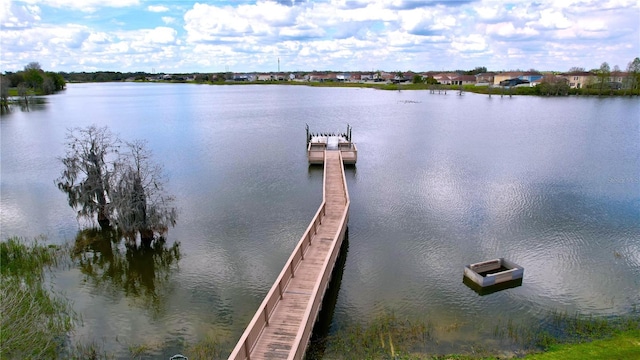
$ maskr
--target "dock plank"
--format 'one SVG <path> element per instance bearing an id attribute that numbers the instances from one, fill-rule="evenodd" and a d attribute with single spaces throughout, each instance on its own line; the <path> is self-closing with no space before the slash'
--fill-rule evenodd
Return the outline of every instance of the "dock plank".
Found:
<path id="1" fill-rule="evenodd" d="M 343 164 L 340 156 L 339 151 L 326 151 L 324 158 L 325 166 L 325 214 L 321 222 L 311 240 L 312 245 L 308 247 L 303 258 L 294 271 L 294 276 L 282 291 L 282 296 L 275 306 L 268 321 L 250 352 L 249 356 L 251 360 L 264 359 L 288 359 L 291 351 L 296 347 L 295 342 L 307 321 L 305 315 L 310 303 L 314 301 L 312 294 L 317 282 L 321 280 L 325 270 L 323 266 L 331 255 L 332 243 L 339 240 L 342 219 L 347 203 L 347 191 L 342 171 Z"/>

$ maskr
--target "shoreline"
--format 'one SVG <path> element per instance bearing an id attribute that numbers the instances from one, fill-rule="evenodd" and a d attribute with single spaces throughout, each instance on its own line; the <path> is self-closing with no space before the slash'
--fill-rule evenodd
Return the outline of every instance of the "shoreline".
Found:
<path id="1" fill-rule="evenodd" d="M 606 89 L 571 88 L 565 93 L 550 94 L 542 93 L 540 87 L 524 87 L 520 86 L 512 87 L 465 85 L 451 85 L 416 83 L 360 82 L 336 82 L 332 81 L 324 82 L 296 81 L 254 81 L 250 82 L 238 81 L 213 82 L 177 81 L 144 81 L 136 80 L 134 81 L 107 81 L 111 82 L 155 83 L 166 84 L 187 84 L 220 86 L 281 85 L 319 87 L 364 88 L 392 91 L 414 90 L 427 91 L 434 93 L 444 93 L 451 92 L 457 94 L 466 92 L 494 96 L 510 96 L 519 95 L 549 97 L 583 96 L 590 97 L 629 97 L 640 96 L 640 89 L 633 90 L 625 89 L 616 90 Z M 69 82 L 73 83 L 102 83 L 100 82 Z"/>

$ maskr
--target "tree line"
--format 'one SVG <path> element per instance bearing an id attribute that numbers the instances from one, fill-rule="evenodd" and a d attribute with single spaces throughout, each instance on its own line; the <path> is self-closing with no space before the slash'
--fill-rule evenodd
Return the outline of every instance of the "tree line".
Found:
<path id="1" fill-rule="evenodd" d="M 48 95 L 64 89 L 66 85 L 66 82 L 63 76 L 59 73 L 43 70 L 38 62 L 32 62 L 27 64 L 22 71 L 14 72 L 6 72 L 2 77 L 2 82 L 3 92 L 9 88 L 17 88 L 20 96 L 22 88 L 22 92 L 31 90 L 37 94 Z"/>
<path id="2" fill-rule="evenodd" d="M 30 62 L 22 71 L 14 72 L 7 72 L 0 76 L 0 108 L 2 112 L 9 111 L 10 99 L 13 89 L 13 96 L 17 95 L 20 102 L 28 105 L 30 96 L 35 95 L 48 95 L 64 89 L 66 85 L 66 81 L 62 75 L 58 73 L 43 70 L 38 62 Z"/>

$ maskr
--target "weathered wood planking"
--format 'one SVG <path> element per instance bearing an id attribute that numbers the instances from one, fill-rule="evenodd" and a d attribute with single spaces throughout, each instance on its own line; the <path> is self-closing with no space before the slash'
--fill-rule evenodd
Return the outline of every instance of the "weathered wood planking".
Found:
<path id="1" fill-rule="evenodd" d="M 350 203 L 344 173 L 341 151 L 326 151 L 323 155 L 324 161 L 323 202 L 274 284 L 238 342 L 229 359 L 233 360 L 244 359 L 301 359 L 304 355 L 327 286 L 340 248 L 346 232 Z"/>

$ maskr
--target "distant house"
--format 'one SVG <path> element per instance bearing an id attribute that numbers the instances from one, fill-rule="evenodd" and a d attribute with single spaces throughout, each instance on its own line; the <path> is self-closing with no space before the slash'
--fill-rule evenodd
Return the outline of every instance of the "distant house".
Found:
<path id="1" fill-rule="evenodd" d="M 476 81 L 476 85 L 490 85 L 494 83 L 494 77 L 495 73 L 491 72 L 485 72 L 487 73 L 482 73 L 475 75 Z"/>
<path id="2" fill-rule="evenodd" d="M 630 88 L 633 82 L 632 77 L 628 72 L 617 71 L 613 71 L 610 75 L 609 80 L 609 84 L 610 88 L 615 89 L 619 89 Z"/>
<path id="3" fill-rule="evenodd" d="M 333 73 L 314 73 L 309 75 L 309 81 L 325 82 L 330 81 L 337 81 L 337 74 Z"/>
<path id="4" fill-rule="evenodd" d="M 257 77 L 257 81 L 270 81 L 274 80 L 274 77 L 270 74 L 258 74 Z"/>
<path id="5" fill-rule="evenodd" d="M 571 73 L 566 73 L 559 75 L 564 78 L 568 81 L 570 88 L 574 88 L 579 89 L 595 83 L 597 80 L 596 76 L 589 72 L 569 72 Z"/>
<path id="6" fill-rule="evenodd" d="M 451 83 L 453 85 L 468 85 L 475 84 L 476 82 L 476 77 L 473 75 L 455 75 L 457 76 L 450 77 Z"/>
<path id="7" fill-rule="evenodd" d="M 246 82 L 253 81 L 253 76 L 248 74 L 234 74 L 233 81 L 242 82 Z"/>
<path id="8" fill-rule="evenodd" d="M 503 72 L 501 73 L 496 73 L 494 76 L 493 85 L 497 86 L 501 86 L 501 82 L 512 79 L 515 79 L 522 75 L 522 72 Z"/>
<path id="9" fill-rule="evenodd" d="M 441 84 L 446 85 L 467 85 L 476 83 L 476 77 L 472 75 L 463 75 L 455 73 L 441 73 L 439 74 L 433 75 L 433 78 Z"/>
<path id="10" fill-rule="evenodd" d="M 500 81 L 499 85 L 503 87 L 512 87 L 525 85 L 529 85 L 531 81 L 521 79 L 516 77 L 516 78 L 505 79 L 505 80 Z"/>
<path id="11" fill-rule="evenodd" d="M 450 85 L 451 83 L 451 77 L 450 79 L 451 74 L 439 73 L 441 74 L 437 74 L 433 75 L 433 77 L 438 83 L 446 85 Z"/>
<path id="12" fill-rule="evenodd" d="M 347 73 L 338 73 L 340 74 L 336 74 L 336 81 L 340 82 L 344 82 L 352 80 L 351 79 L 351 74 Z"/>
<path id="13" fill-rule="evenodd" d="M 526 80 L 530 83 L 533 83 L 543 78 L 543 74 L 542 73 L 529 71 L 530 72 L 525 72 L 521 74 L 521 75 L 517 77 L 522 80 Z"/>
<path id="14" fill-rule="evenodd" d="M 360 81 L 371 81 L 375 79 L 375 74 L 367 73 L 362 73 L 364 74 L 360 74 Z"/>
<path id="15" fill-rule="evenodd" d="M 396 75 L 397 74 L 386 72 L 381 72 L 379 76 L 378 77 L 379 80 L 388 82 L 392 82 L 394 79 Z"/>

